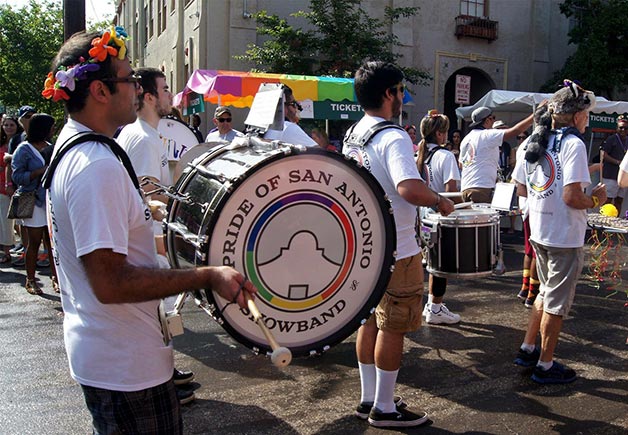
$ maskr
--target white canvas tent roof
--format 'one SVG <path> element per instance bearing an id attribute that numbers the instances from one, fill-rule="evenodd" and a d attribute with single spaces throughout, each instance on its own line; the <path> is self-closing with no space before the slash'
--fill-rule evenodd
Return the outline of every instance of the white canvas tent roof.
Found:
<path id="1" fill-rule="evenodd" d="M 498 118 L 511 125 L 532 112 L 534 106 L 535 106 L 545 99 L 549 99 L 552 94 L 528 92 L 500 90 L 491 90 L 488 93 L 472 106 L 467 106 L 456 108 L 456 116 L 470 122 L 472 112 L 477 108 L 483 106 L 491 108 Z M 628 102 L 622 101 L 609 101 L 603 97 L 596 97 L 596 106 L 593 112 L 610 114 L 615 113 L 619 114 L 628 112 Z"/>

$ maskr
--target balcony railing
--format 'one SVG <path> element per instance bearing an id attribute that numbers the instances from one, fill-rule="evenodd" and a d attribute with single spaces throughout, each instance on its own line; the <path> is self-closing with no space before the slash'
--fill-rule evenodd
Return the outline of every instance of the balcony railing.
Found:
<path id="1" fill-rule="evenodd" d="M 462 37 L 474 37 L 488 40 L 490 42 L 497 39 L 498 23 L 497 21 L 492 21 L 486 18 L 476 17 L 465 15 L 460 15 L 455 18 L 455 34 L 459 39 Z"/>

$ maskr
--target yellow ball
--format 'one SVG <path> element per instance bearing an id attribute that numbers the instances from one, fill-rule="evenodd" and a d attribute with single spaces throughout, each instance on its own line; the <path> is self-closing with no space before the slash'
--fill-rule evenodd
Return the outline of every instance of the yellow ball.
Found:
<path id="1" fill-rule="evenodd" d="M 617 217 L 619 213 L 618 212 L 617 208 L 612 204 L 604 204 L 600 209 L 600 214 L 604 216 L 613 217 Z"/>

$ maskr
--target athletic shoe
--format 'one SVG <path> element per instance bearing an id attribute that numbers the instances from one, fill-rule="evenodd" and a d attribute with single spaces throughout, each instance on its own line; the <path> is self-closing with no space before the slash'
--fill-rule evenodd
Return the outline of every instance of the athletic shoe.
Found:
<path id="1" fill-rule="evenodd" d="M 356 409 L 355 414 L 356 417 L 362 420 L 367 420 L 370 412 L 374 404 L 371 403 L 361 402 Z M 394 396 L 393 400 L 395 405 L 397 409 L 401 408 L 405 408 L 407 406 L 403 401 L 401 396 Z"/>
<path id="2" fill-rule="evenodd" d="M 531 309 L 534 305 L 534 303 L 538 295 L 539 291 L 533 292 L 532 289 L 529 293 L 529 294 L 524 303 L 525 307 Z"/>
<path id="3" fill-rule="evenodd" d="M 440 310 L 437 313 L 433 312 L 433 306 L 429 309 L 426 315 L 426 322 L 429 324 L 454 324 L 460 322 L 460 315 L 450 312 L 445 305 L 446 304 L 441 304 Z"/>
<path id="4" fill-rule="evenodd" d="M 38 267 L 46 268 L 45 267 L 50 267 L 50 263 L 49 258 L 47 253 L 43 253 L 39 255 L 38 254 L 36 265 Z"/>
<path id="5" fill-rule="evenodd" d="M 555 361 L 554 361 L 551 368 L 548 370 L 544 370 L 540 367 L 536 366 L 530 379 L 542 384 L 556 384 L 569 383 L 575 381 L 577 376 L 574 370 Z"/>
<path id="6" fill-rule="evenodd" d="M 21 267 L 25 265 L 25 258 L 26 254 L 24 253 L 23 253 L 19 255 L 19 256 L 16 260 L 12 262 L 12 265 L 17 267 Z"/>
<path id="7" fill-rule="evenodd" d="M 19 254 L 23 253 L 25 249 L 23 245 L 21 244 L 17 244 L 17 245 L 10 249 L 10 253 L 15 254 Z"/>
<path id="8" fill-rule="evenodd" d="M 423 317 L 426 317 L 431 308 L 431 304 L 429 302 L 425 304 L 424 308 L 422 313 Z"/>
<path id="9" fill-rule="evenodd" d="M 526 352 L 520 348 L 515 359 L 513 360 L 514 364 L 525 367 L 530 367 L 537 364 L 538 360 L 540 356 L 540 348 L 536 347 L 532 352 Z"/>
<path id="10" fill-rule="evenodd" d="M 173 374 L 173 381 L 175 385 L 184 385 L 190 383 L 195 377 L 194 373 L 191 371 L 181 371 L 175 368 Z"/>
<path id="11" fill-rule="evenodd" d="M 181 406 L 189 403 L 195 400 L 195 395 L 194 391 L 179 388 L 175 388 L 176 390 L 177 399 L 179 400 Z"/>
<path id="12" fill-rule="evenodd" d="M 371 426 L 378 427 L 414 427 L 419 426 L 427 422 L 428 418 L 427 413 L 420 411 L 417 413 L 412 412 L 405 408 L 398 408 L 394 411 L 390 413 L 381 413 L 377 408 L 372 408 L 369 414 L 368 421 Z"/>
<path id="13" fill-rule="evenodd" d="M 521 289 L 518 294 L 517 297 L 523 301 L 527 298 L 528 294 L 528 289 Z"/>

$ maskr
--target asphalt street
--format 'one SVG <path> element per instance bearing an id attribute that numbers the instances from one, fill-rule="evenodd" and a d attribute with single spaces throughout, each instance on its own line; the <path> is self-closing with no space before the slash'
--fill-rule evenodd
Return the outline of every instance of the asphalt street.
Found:
<path id="1" fill-rule="evenodd" d="M 423 427 L 396 431 L 371 428 L 368 424 L 351 415 L 358 401 L 360 384 L 354 350 L 355 334 L 321 356 L 295 359 L 286 369 L 277 369 L 265 356 L 257 356 L 229 336 L 223 329 L 189 301 L 184 310 L 185 335 L 175 338 L 176 366 L 196 372 L 196 380 L 188 387 L 195 389 L 197 400 L 183 408 L 185 432 L 189 434 L 376 434 L 393 432 L 431 434 L 627 434 L 628 425 L 628 310 L 625 306 L 627 275 L 615 296 L 582 275 L 570 318 L 565 320 L 556 358 L 574 368 L 580 377 L 571 385 L 540 386 L 529 379 L 531 372 L 512 364 L 513 357 L 523 338 L 528 312 L 515 296 L 521 283 L 522 236 L 503 235 L 507 273 L 501 276 L 472 280 L 451 280 L 446 297 L 449 309 L 462 315 L 462 323 L 451 326 L 424 326 L 407 337 L 397 391 L 411 407 L 427 411 L 431 420 Z M 0 434 L 91 434 L 90 418 L 85 408 L 80 388 L 69 376 L 62 334 L 63 317 L 59 297 L 53 293 L 48 275 L 41 276 L 45 296 L 31 296 L 24 291 L 25 270 L 8 266 L 0 269 L 0 341 L 2 348 L 0 355 Z M 627 251 L 624 247 L 619 254 L 623 266 Z"/>

